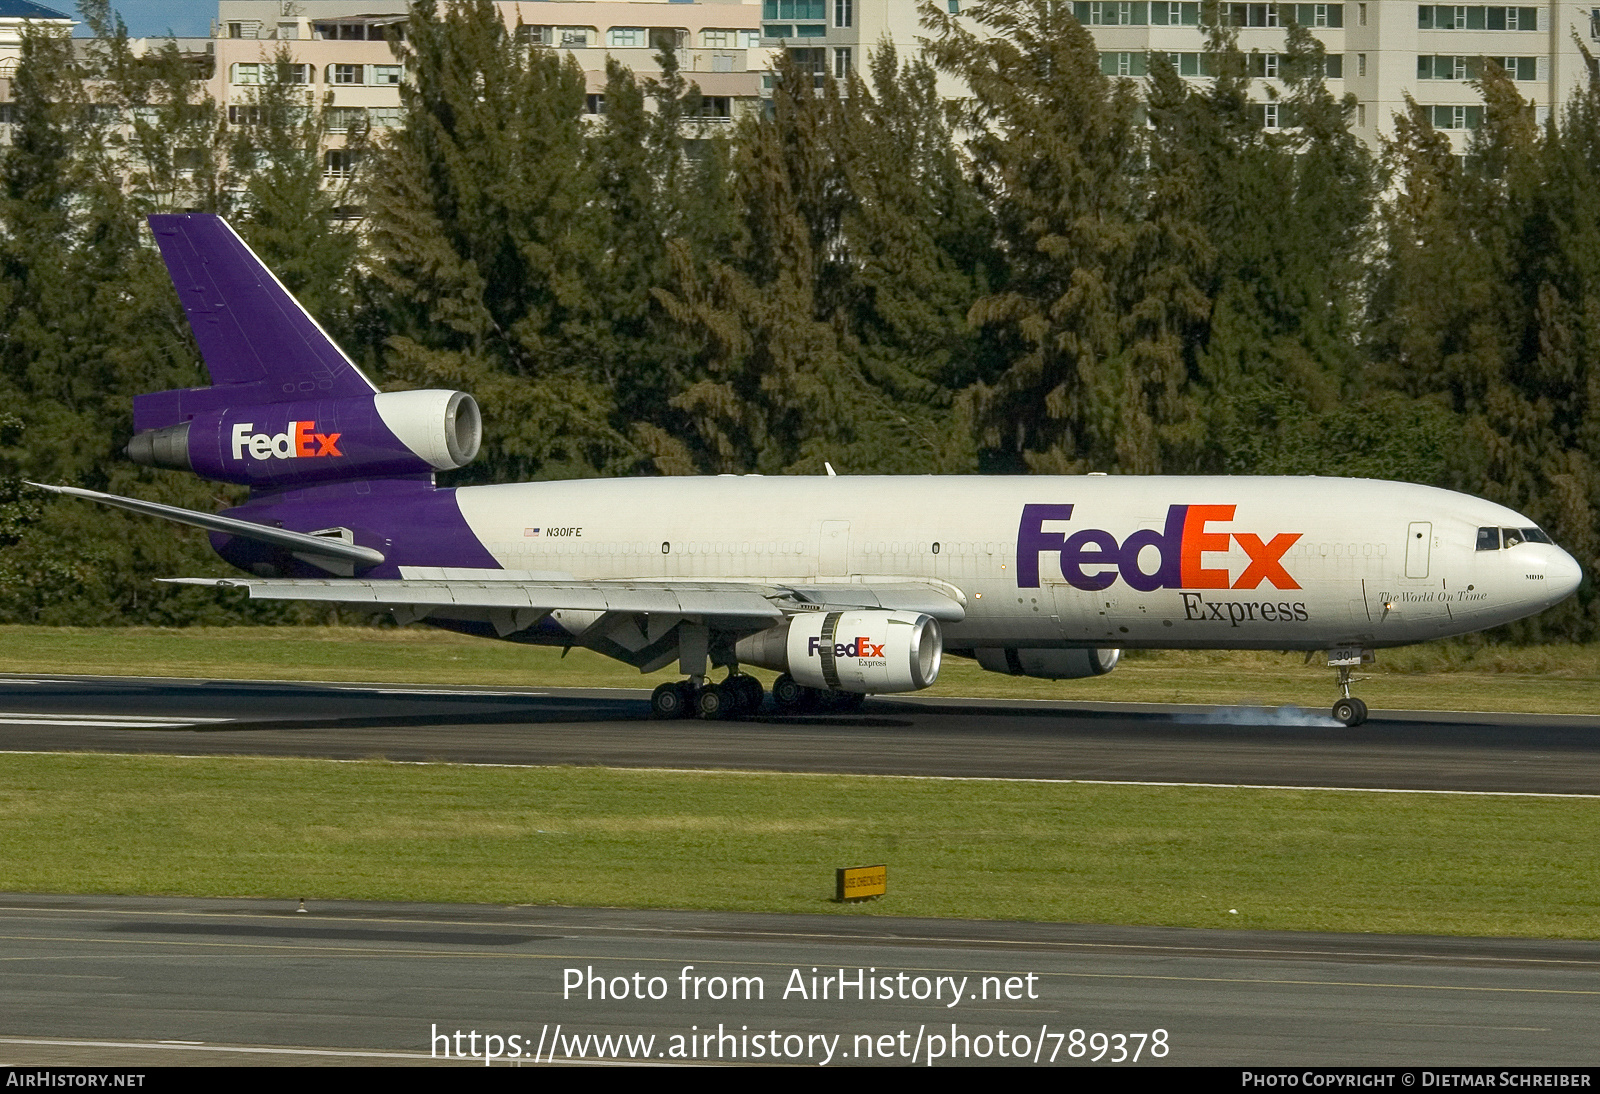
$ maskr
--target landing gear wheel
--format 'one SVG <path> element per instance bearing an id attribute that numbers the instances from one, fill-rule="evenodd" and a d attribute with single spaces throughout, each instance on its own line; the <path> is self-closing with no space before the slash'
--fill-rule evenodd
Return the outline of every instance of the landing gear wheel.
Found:
<path id="1" fill-rule="evenodd" d="M 1364 723 L 1368 716 L 1368 707 L 1360 698 L 1342 698 L 1335 702 L 1332 708 L 1332 716 L 1347 727 L 1354 727 Z"/>
<path id="2" fill-rule="evenodd" d="M 790 674 L 785 673 L 774 681 L 771 692 L 774 702 L 781 713 L 792 713 L 798 711 L 803 705 L 806 689 L 797 683 Z"/>
<path id="3" fill-rule="evenodd" d="M 670 682 L 659 685 L 653 692 L 651 698 L 651 717 L 664 720 L 684 717 L 690 711 L 689 694 L 681 682 Z"/>
<path id="4" fill-rule="evenodd" d="M 735 713 L 736 703 L 732 694 L 721 685 L 709 684 L 700 690 L 697 702 L 698 711 L 702 717 L 708 720 L 721 720 Z"/>
<path id="5" fill-rule="evenodd" d="M 765 693 L 760 681 L 751 675 L 737 674 L 724 681 L 723 687 L 732 691 L 738 696 L 738 714 L 742 716 L 754 715 L 760 711 Z"/>

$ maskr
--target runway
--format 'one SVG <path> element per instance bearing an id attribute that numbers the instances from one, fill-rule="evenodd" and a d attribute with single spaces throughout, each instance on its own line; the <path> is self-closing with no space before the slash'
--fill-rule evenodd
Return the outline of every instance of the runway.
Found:
<path id="1" fill-rule="evenodd" d="M 1593 1063 L 1593 1031 L 1600 1016 L 1600 943 L 1106 927 L 891 918 L 335 902 L 301 912 L 285 901 L 0 895 L 0 1066 L 59 1064 L 130 1068 L 171 1064 L 354 1065 L 482 1062 L 494 1035 L 502 1063 L 626 1060 L 651 1063 L 1080 1065 L 1101 1063 L 1256 1066 L 1581 1065 Z"/>
<path id="2" fill-rule="evenodd" d="M 1342 787 L 1520 793 L 1600 794 L 1600 717 L 1375 711 L 1370 722 L 1354 729 L 1333 725 L 1321 712 L 1028 701 L 872 698 L 856 714 L 762 718 L 727 722 L 649 720 L 647 691 L 619 689 L 504 689 L 65 676 L 4 676 L 0 678 L 0 751 L 86 751 L 256 755 L 540 765 L 557 764 L 967 777 Z"/>

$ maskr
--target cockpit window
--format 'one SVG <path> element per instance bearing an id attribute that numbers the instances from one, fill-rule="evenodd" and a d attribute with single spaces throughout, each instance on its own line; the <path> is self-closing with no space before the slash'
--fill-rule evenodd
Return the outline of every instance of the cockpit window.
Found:
<path id="1" fill-rule="evenodd" d="M 1553 542 L 1549 536 L 1541 528 L 1534 527 L 1521 529 L 1521 534 L 1526 541 L 1539 543 L 1552 544 Z"/>
<path id="2" fill-rule="evenodd" d="M 1476 550 L 1481 551 L 1490 551 L 1500 549 L 1500 529 L 1496 527 L 1480 527 L 1478 530 Z"/>
<path id="3" fill-rule="evenodd" d="M 1501 528 L 1503 546 L 1508 549 L 1518 545 L 1525 541 L 1525 537 L 1519 529 L 1509 528 Z"/>

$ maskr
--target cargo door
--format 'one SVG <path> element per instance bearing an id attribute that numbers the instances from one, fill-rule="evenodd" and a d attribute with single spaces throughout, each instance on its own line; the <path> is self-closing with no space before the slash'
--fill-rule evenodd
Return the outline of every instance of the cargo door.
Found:
<path id="1" fill-rule="evenodd" d="M 850 521 L 823 521 L 821 527 L 818 569 L 818 578 L 846 578 L 848 574 L 848 554 Z"/>

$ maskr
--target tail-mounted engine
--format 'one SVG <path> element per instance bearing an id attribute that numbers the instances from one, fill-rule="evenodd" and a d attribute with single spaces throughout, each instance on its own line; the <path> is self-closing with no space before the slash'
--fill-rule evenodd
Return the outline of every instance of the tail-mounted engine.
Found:
<path id="1" fill-rule="evenodd" d="M 862 694 L 907 692 L 926 688 L 936 681 L 944 649 L 938 622 L 926 614 L 904 611 L 847 610 L 807 612 L 791 617 L 786 624 L 744 639 L 735 646 L 739 661 L 789 673 L 797 683 L 807 687 Z"/>
<path id="2" fill-rule="evenodd" d="M 463 467 L 477 455 L 481 438 L 481 416 L 475 400 L 466 393 L 440 390 L 415 390 L 316 400 L 203 410 L 184 422 L 138 433 L 125 449 L 130 459 L 149 466 L 190 471 L 209 479 L 268 489 L 347 479 L 418 475 Z"/>

